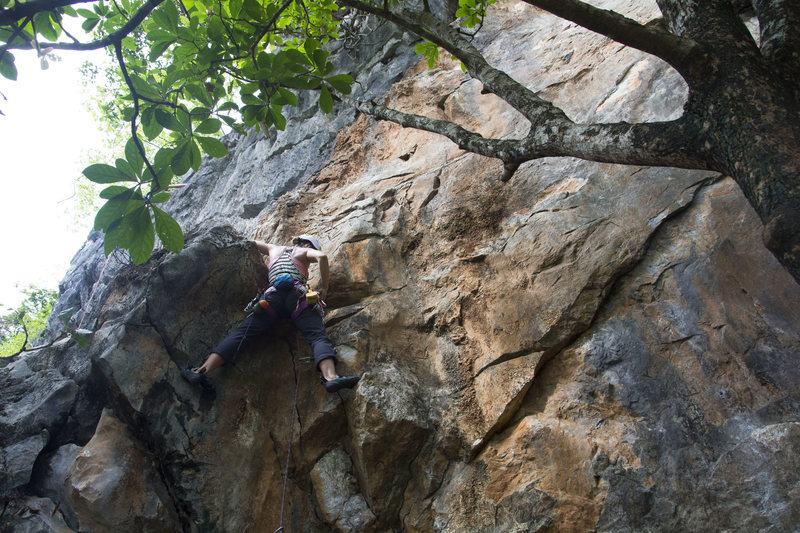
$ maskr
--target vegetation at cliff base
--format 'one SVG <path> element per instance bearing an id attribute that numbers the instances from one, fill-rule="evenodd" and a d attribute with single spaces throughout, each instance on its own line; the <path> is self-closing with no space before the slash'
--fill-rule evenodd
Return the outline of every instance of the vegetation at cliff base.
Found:
<path id="1" fill-rule="evenodd" d="M 34 340 L 44 329 L 58 296 L 57 292 L 49 289 L 36 287 L 32 285 L 22 291 L 27 296 L 16 309 L 9 309 L 10 313 L 0 316 L 0 357 L 7 357 L 18 353 L 24 349 L 29 348 Z"/>

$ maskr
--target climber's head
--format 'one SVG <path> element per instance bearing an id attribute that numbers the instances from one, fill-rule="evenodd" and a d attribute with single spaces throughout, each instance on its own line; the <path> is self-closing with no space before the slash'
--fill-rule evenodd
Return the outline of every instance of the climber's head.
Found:
<path id="1" fill-rule="evenodd" d="M 321 251 L 321 246 L 318 240 L 314 237 L 310 235 L 304 234 L 299 236 L 294 239 L 294 244 L 301 247 L 308 245 L 316 250 Z"/>

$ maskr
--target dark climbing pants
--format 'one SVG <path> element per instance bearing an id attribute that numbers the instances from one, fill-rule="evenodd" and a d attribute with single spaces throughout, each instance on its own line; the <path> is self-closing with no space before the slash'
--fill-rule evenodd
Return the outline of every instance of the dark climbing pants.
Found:
<path id="1" fill-rule="evenodd" d="M 255 340 L 271 332 L 281 319 L 290 320 L 301 333 L 312 348 L 317 369 L 322 360 L 330 358 L 336 363 L 335 351 L 325 329 L 322 317 L 313 307 L 308 307 L 292 319 L 292 315 L 298 305 L 298 296 L 295 290 L 273 292 L 267 295 L 267 301 L 278 316 L 277 318 L 271 313 L 265 311 L 251 314 L 232 332 L 211 351 L 220 355 L 227 363 L 232 362 L 236 355 Z"/>

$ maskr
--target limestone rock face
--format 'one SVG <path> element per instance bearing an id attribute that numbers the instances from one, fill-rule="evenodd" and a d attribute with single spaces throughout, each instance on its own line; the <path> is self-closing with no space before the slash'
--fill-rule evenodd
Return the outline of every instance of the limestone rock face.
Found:
<path id="1" fill-rule="evenodd" d="M 108 531 L 175 531 L 180 527 L 170 499 L 148 455 L 131 436 L 127 427 L 106 411 L 98 424 L 97 431 L 90 441 L 78 452 L 67 478 L 67 498 L 75 514 L 80 517 L 81 529 L 99 532 Z"/>
<path id="2" fill-rule="evenodd" d="M 115 254 L 105 261 L 100 236 L 92 233 L 63 283 L 59 309 L 81 306 L 74 319 L 95 332 L 86 350 L 69 341 L 18 357 L 0 370 L 3 524 L 18 531 L 276 531 L 478 531 L 695 531 L 786 531 L 800 523 L 800 369 L 800 288 L 763 246 L 759 220 L 731 179 L 709 173 L 600 164 L 558 157 L 525 164 L 504 184 L 499 162 L 468 154 L 439 136 L 374 121 L 341 105 L 328 118 L 304 101 L 286 132 L 226 138 L 232 155 L 205 164 L 166 205 L 186 228 L 186 248 L 179 256 L 161 251 L 137 268 Z M 576 121 L 660 121 L 680 116 L 686 85 L 665 64 L 525 5 L 501 1 L 493 6 L 474 43 L 514 78 L 561 106 Z M 363 375 L 356 388 L 329 395 L 320 384 L 308 345 L 288 327 L 238 353 L 236 363 L 212 373 L 213 392 L 193 388 L 180 378 L 180 368 L 197 365 L 245 315 L 241 309 L 266 281 L 266 268 L 252 240 L 286 243 L 302 232 L 318 236 L 332 265 L 325 323 L 337 349 L 338 373 Z M 361 94 L 397 109 L 455 121 L 489 137 L 525 135 L 528 123 L 445 57 L 431 70 L 412 53 L 408 37 L 382 27 L 367 47 L 336 56 L 362 80 Z M 594 3 L 645 23 L 659 16 L 653 2 L 603 0 Z M 130 497 L 129 509 L 115 504 Z"/>

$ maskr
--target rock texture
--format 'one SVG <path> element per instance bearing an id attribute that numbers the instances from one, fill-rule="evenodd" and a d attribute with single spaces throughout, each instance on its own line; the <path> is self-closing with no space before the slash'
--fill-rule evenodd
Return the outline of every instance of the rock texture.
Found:
<path id="1" fill-rule="evenodd" d="M 444 138 L 357 116 L 342 105 L 331 117 L 317 116 L 288 133 L 230 138 L 231 156 L 206 164 L 167 205 L 187 229 L 187 247 L 179 256 L 158 252 L 143 266 L 132 267 L 119 257 L 104 260 L 98 235 L 91 235 L 64 281 L 59 309 L 81 305 L 75 320 L 96 332 L 87 350 L 66 340 L 0 367 L 3 528 L 16 531 L 276 531 L 440 531 L 792 531 L 800 521 L 800 370 L 800 288 L 761 244 L 759 221 L 731 179 L 705 173 L 599 164 L 563 158 L 525 164 L 506 185 L 500 182 L 501 164 L 463 152 Z M 664 64 L 524 5 L 502 2 L 494 6 L 476 41 L 492 62 L 565 108 L 574 120 L 666 120 L 679 114 L 686 94 L 681 79 Z M 182 381 L 178 370 L 201 359 L 244 316 L 241 309 L 267 274 L 252 238 L 284 243 L 302 231 L 317 234 L 331 259 L 331 285 L 326 322 L 340 359 L 339 371 L 364 374 L 354 390 L 325 394 L 304 342 L 288 328 L 262 340 L 212 376 L 214 391 L 203 393 Z M 382 27 L 379 38 L 358 53 L 340 54 L 374 97 L 402 110 L 455 120 L 488 136 L 513 136 L 526 131 L 527 123 L 444 58 L 430 71 L 403 45 L 410 39 Z M 646 23 L 658 14 L 653 3 L 605 0 L 599 4 Z M 304 102 L 295 122 L 315 112 Z"/>

